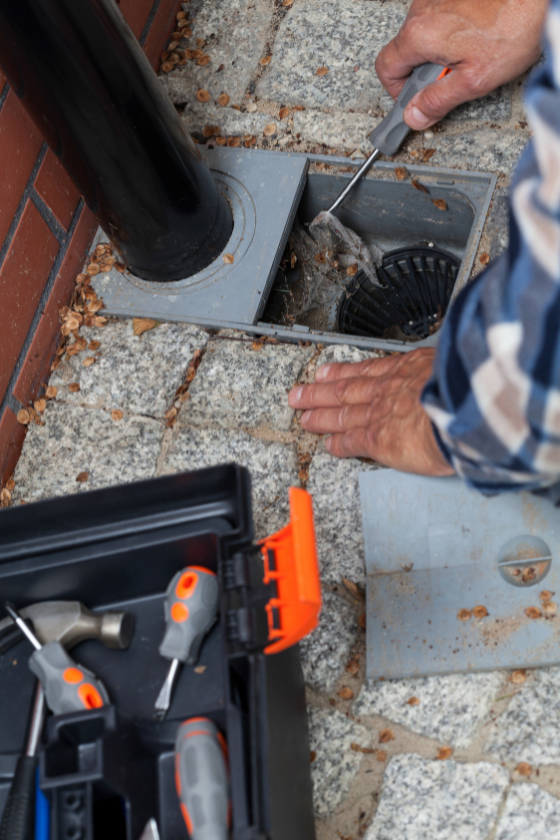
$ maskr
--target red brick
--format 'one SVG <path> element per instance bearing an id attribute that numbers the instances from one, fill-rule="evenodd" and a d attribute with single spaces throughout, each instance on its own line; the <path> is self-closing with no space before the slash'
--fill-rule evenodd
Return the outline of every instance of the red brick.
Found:
<path id="1" fill-rule="evenodd" d="M 40 168 L 34 185 L 36 190 L 52 211 L 66 231 L 69 227 L 80 198 L 79 191 L 61 163 L 54 153 L 49 149 Z"/>
<path id="2" fill-rule="evenodd" d="M 91 211 L 84 207 L 55 281 L 52 290 L 21 369 L 13 394 L 21 403 L 26 404 L 37 397 L 43 385 L 48 381 L 51 363 L 58 344 L 60 334 L 59 311 L 61 306 L 69 304 L 74 287 L 76 275 L 81 269 L 97 228 L 97 222 Z"/>
<path id="3" fill-rule="evenodd" d="M 0 400 L 3 396 L 27 335 L 40 298 L 59 248 L 59 244 L 33 203 L 28 200 L 7 255 L 0 270 L 0 321 L 2 338 L 0 360 Z"/>
<path id="4" fill-rule="evenodd" d="M 168 42 L 170 35 L 174 28 L 176 20 L 176 15 L 181 9 L 181 0 L 161 0 L 160 6 L 153 22 L 144 46 L 144 50 L 153 67 L 157 70 L 159 63 L 160 57 Z"/>
<path id="5" fill-rule="evenodd" d="M 18 423 L 17 419 L 13 411 L 7 406 L 0 420 L 0 481 L 3 485 L 12 475 L 15 469 L 19 457 L 26 432 L 26 427 Z"/>
<path id="6" fill-rule="evenodd" d="M 152 8 L 153 0 L 119 0 L 119 8 L 132 30 L 136 38 L 140 37 Z"/>
<path id="7" fill-rule="evenodd" d="M 41 135 L 23 108 L 14 92 L 10 90 L 0 114 L 0 248 L 4 241 L 11 224 L 25 187 L 31 174 L 43 141 Z"/>

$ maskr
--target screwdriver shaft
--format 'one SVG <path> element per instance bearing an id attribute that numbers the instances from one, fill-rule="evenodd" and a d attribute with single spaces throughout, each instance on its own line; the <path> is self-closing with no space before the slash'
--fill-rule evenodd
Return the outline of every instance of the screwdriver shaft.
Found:
<path id="1" fill-rule="evenodd" d="M 164 719 L 169 708 L 174 685 L 181 663 L 179 659 L 173 659 L 166 678 L 161 689 L 155 704 L 154 717 L 160 720 Z"/>
<path id="2" fill-rule="evenodd" d="M 36 649 L 40 650 L 42 646 L 37 638 L 17 612 L 12 604 L 8 602 L 5 602 L 5 606 L 6 610 L 13 620 Z"/>
<path id="3" fill-rule="evenodd" d="M 356 184 L 362 179 L 381 153 L 378 149 L 374 149 L 371 155 L 365 161 L 345 187 L 332 205 L 328 209 L 327 213 L 332 213 L 340 206 L 347 196 L 353 189 Z"/>

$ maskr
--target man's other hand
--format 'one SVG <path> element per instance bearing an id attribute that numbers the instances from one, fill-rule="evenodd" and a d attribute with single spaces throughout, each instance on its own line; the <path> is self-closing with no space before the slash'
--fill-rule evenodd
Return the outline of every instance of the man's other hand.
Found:
<path id="1" fill-rule="evenodd" d="M 341 457 L 369 457 L 386 466 L 406 472 L 435 476 L 453 475 L 453 470 L 442 454 L 435 439 L 431 423 L 420 402 L 421 392 L 432 371 L 435 350 L 426 348 L 387 357 L 369 360 L 355 364 L 333 364 L 322 366 L 316 371 L 315 384 L 294 386 L 289 395 L 289 403 L 294 408 L 304 410 L 300 423 L 306 431 L 331 435 L 326 442 L 327 449 L 334 455 Z"/>
<path id="2" fill-rule="evenodd" d="M 415 96 L 405 110 L 405 121 L 413 130 L 424 130 L 441 119 L 458 105 L 483 96 L 520 75 L 538 59 L 541 52 L 541 36 L 549 0 L 413 0 L 405 22 L 396 37 L 382 49 L 376 61 L 376 72 L 386 89 L 396 99 L 412 69 L 426 62 L 432 62 L 452 68 L 452 73 L 429 86 Z"/>

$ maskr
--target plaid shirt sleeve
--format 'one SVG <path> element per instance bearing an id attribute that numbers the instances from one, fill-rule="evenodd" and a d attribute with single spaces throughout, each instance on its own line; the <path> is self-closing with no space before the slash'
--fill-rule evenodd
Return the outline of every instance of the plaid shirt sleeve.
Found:
<path id="1" fill-rule="evenodd" d="M 540 490 L 556 501 L 560 501 L 560 0 L 552 0 L 546 27 L 546 64 L 532 79 L 526 92 L 526 104 L 533 137 L 519 164 L 511 189 L 510 238 L 508 250 L 463 290 L 449 311 L 442 328 L 433 374 L 425 389 L 421 400 L 434 425 L 439 444 L 458 475 L 484 494 L 516 490 Z"/>

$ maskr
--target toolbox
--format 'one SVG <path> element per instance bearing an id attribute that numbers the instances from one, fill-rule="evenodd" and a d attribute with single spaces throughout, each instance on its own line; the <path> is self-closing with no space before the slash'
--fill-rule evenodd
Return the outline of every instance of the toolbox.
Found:
<path id="1" fill-rule="evenodd" d="M 249 473 L 237 465 L 226 465 L 5 509 L 0 515 L 0 597 L 21 608 L 43 600 L 79 600 L 92 610 L 123 609 L 133 615 L 136 629 L 129 650 L 110 650 L 95 641 L 83 641 L 71 652 L 78 662 L 98 675 L 108 690 L 111 706 L 48 718 L 39 752 L 40 786 L 50 803 L 51 840 L 139 840 L 148 819 L 156 818 L 161 840 L 177 840 L 188 835 L 175 790 L 174 745 L 177 728 L 186 719 L 201 716 L 213 721 L 228 743 L 231 813 L 230 836 L 235 840 L 269 837 L 275 840 L 312 840 L 314 831 L 304 687 L 297 641 L 315 626 L 321 603 L 310 496 L 297 488 L 290 489 L 291 520 L 283 530 L 254 545 Z M 203 643 L 196 666 L 183 665 L 165 721 L 154 720 L 154 703 L 170 665 L 157 651 L 165 630 L 163 603 L 169 580 L 181 569 L 194 564 L 217 573 L 220 590 L 219 618 Z M 27 664 L 32 647 L 25 639 L 0 657 L 0 813 L 4 806 L 17 760 L 22 751 L 35 683 Z"/>

